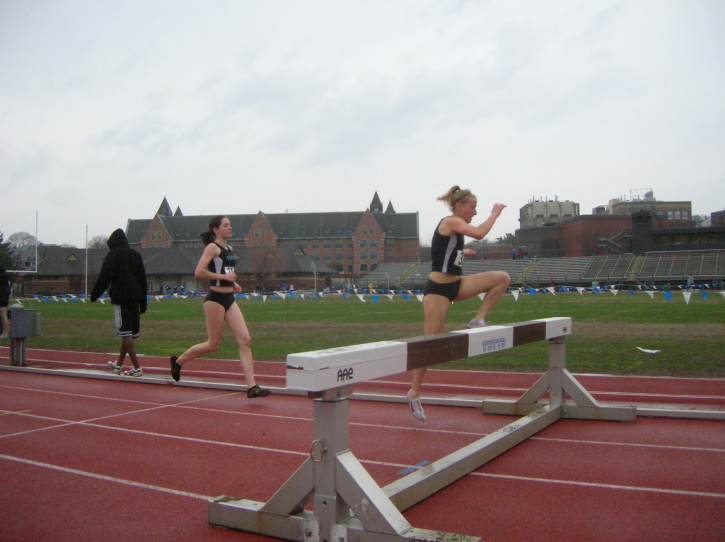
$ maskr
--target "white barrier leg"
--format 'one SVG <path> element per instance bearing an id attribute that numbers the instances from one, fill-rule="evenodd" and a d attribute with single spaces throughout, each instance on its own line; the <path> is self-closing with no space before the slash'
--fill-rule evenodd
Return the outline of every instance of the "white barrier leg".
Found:
<path id="1" fill-rule="evenodd" d="M 353 387 L 349 387 L 322 392 L 322 397 L 314 401 L 314 438 L 310 450 L 310 456 L 267 503 L 221 497 L 209 502 L 209 523 L 215 525 L 301 542 L 395 542 L 399 541 L 478 542 L 480 538 L 413 528 L 349 449 L 348 417 L 349 399 Z M 313 511 L 305 511 L 304 506 L 312 500 Z"/>
<path id="2" fill-rule="evenodd" d="M 637 407 L 613 407 L 601 406 L 593 397 L 574 377 L 566 368 L 564 337 L 550 339 L 549 362 L 549 369 L 539 380 L 516 401 L 490 400 L 483 401 L 483 412 L 492 414 L 523 415 L 539 410 L 544 404 L 537 401 L 548 392 L 549 396 L 549 403 L 552 407 L 561 406 L 561 417 L 573 419 L 592 419 L 614 421 L 635 421 L 637 416 Z M 566 402 L 568 396 L 573 402 Z"/>

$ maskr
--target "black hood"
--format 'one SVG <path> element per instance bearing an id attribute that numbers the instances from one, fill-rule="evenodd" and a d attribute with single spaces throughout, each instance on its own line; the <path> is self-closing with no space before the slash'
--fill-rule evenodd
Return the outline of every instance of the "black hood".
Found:
<path id="1" fill-rule="evenodd" d="M 129 244 L 125 234 L 123 230 L 119 228 L 114 231 L 110 236 L 107 242 L 108 247 L 112 250 L 119 248 L 129 248 Z"/>

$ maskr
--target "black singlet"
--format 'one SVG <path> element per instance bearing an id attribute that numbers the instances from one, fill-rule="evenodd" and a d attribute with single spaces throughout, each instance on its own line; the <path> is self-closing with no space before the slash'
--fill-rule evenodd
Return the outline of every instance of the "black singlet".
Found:
<path id="1" fill-rule="evenodd" d="M 456 233 L 450 236 L 445 236 L 439 233 L 440 222 L 434 232 L 431 249 L 432 267 L 432 271 L 436 271 L 453 275 L 463 275 L 462 269 L 464 240 L 464 236 Z"/>
<path id="2" fill-rule="evenodd" d="M 215 242 L 213 243 L 221 249 L 220 254 L 212 259 L 208 264 L 207 268 L 210 272 L 218 274 L 225 274 L 233 272 L 236 264 L 236 260 L 231 247 L 225 247 Z M 211 286 L 226 287 L 233 287 L 233 282 L 222 280 L 212 280 L 210 283 Z"/>

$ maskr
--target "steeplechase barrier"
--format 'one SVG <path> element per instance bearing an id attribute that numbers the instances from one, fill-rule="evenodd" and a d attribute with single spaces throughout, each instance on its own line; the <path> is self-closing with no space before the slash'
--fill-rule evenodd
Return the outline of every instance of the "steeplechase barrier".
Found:
<path id="1" fill-rule="evenodd" d="M 208 502 L 209 524 L 300 542 L 391 542 L 396 541 L 445 542 L 480 542 L 478 537 L 415 528 L 403 517 L 402 512 L 471 472 L 562 418 L 622 421 L 636 421 L 637 407 L 601 406 L 566 369 L 564 338 L 571 333 L 571 317 L 557 317 L 392 341 L 385 341 L 289 355 L 287 359 L 287 387 L 307 392 L 313 401 L 314 427 L 309 457 L 266 503 L 223 496 Z M 549 367 L 545 374 L 516 401 L 483 401 L 483 412 L 522 416 L 518 420 L 480 439 L 381 488 L 373 479 L 349 448 L 349 402 L 354 384 L 444 362 L 481 355 L 543 340 L 549 340 Z M 312 510 L 305 509 L 312 502 Z"/>

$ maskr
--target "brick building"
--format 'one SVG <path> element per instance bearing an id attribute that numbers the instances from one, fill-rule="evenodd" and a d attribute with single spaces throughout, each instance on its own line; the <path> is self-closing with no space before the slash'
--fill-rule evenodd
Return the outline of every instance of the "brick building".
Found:
<path id="1" fill-rule="evenodd" d="M 290 247 L 329 267 L 342 277 L 355 277 L 373 270 L 381 263 L 414 262 L 419 260 L 419 228 L 418 213 L 397 213 L 390 202 L 385 210 L 376 191 L 368 209 L 362 211 L 310 213 L 285 213 L 227 214 L 233 229 L 233 236 L 229 243 L 235 247 L 244 247 L 251 253 L 264 253 L 263 248 Z M 188 248 L 203 246 L 198 235 L 206 229 L 211 215 L 183 216 L 179 208 L 173 214 L 165 197 L 153 219 L 129 219 L 126 230 L 130 245 L 136 248 L 166 248 L 177 245 Z"/>

